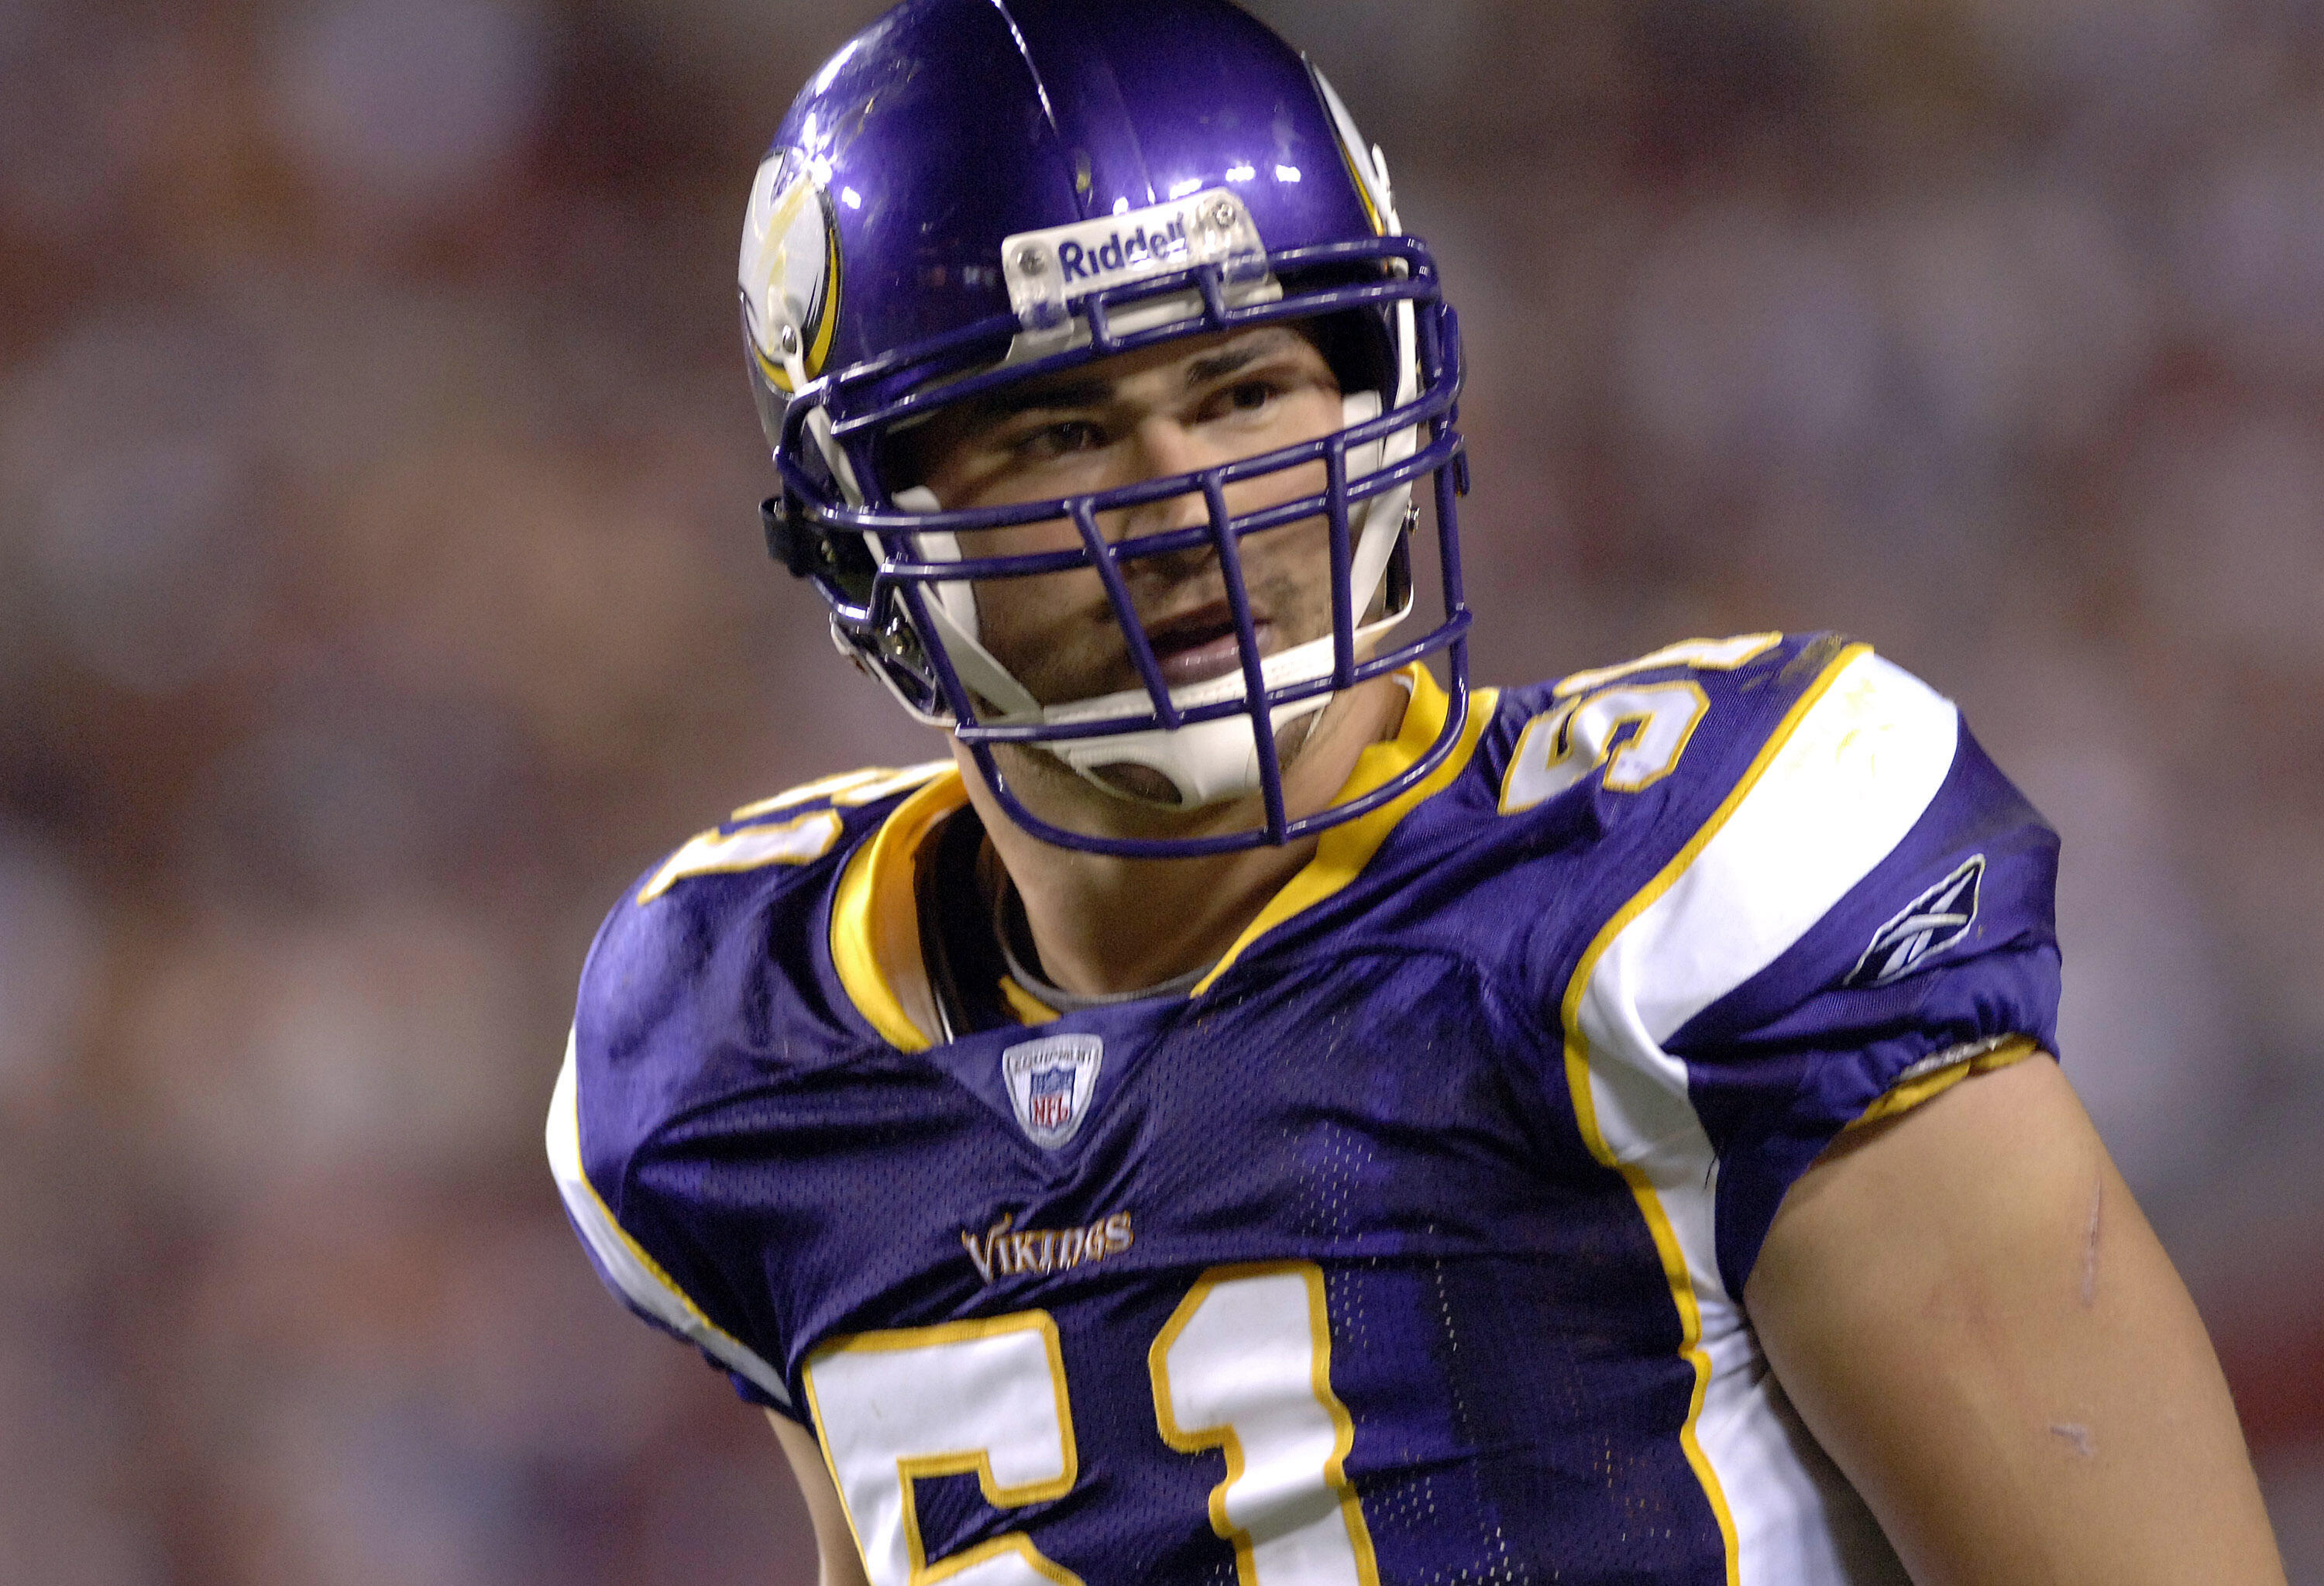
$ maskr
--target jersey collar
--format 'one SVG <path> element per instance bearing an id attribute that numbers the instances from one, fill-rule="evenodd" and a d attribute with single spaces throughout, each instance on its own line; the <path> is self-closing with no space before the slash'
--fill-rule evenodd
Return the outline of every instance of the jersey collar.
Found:
<path id="1" fill-rule="evenodd" d="M 920 853 L 944 819 L 968 801 L 964 783 L 957 768 L 941 774 L 899 806 L 846 864 L 832 907 L 830 947 L 838 979 L 858 1010 L 881 1037 L 902 1051 L 926 1050 L 940 1027 L 922 953 L 915 887 Z M 1314 857 L 1282 888 L 1190 994 L 1201 996 L 1262 936 L 1342 890 L 1358 877 L 1384 842 L 1414 807 L 1451 784 L 1467 766 L 1498 700 L 1495 690 L 1472 694 L 1464 733 L 1443 763 L 1422 783 L 1378 811 L 1321 834 Z M 1425 668 L 1416 664 L 1401 673 L 1411 693 L 1397 736 L 1365 748 L 1336 801 L 1347 801 L 1379 788 L 1425 755 L 1443 730 L 1450 698 Z M 1050 1013 L 1028 998 L 1019 1012 Z"/>
<path id="2" fill-rule="evenodd" d="M 1481 689 L 1471 695 L 1467 717 L 1459 741 L 1434 771 L 1401 797 L 1361 817 L 1323 832 L 1314 857 L 1276 894 L 1193 991 L 1194 997 L 1205 993 L 1259 938 L 1342 890 L 1361 873 L 1382 844 L 1415 807 L 1451 785 L 1467 767 L 1498 703 L 1498 690 Z M 1416 664 L 1400 675 L 1409 679 L 1411 696 L 1400 730 L 1394 739 L 1367 746 L 1334 802 L 1349 802 L 1382 786 L 1425 756 L 1442 733 L 1451 699 L 1425 668 Z"/>

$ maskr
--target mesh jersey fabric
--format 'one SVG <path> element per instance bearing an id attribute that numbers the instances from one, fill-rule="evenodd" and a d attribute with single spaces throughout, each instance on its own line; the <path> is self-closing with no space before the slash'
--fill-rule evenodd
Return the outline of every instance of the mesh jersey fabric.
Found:
<path id="1" fill-rule="evenodd" d="M 849 1350 L 955 1347 L 1020 1324 L 1047 1328 L 1070 1433 L 1071 1485 L 1032 1502 L 954 1468 L 901 1479 L 901 1498 L 840 1480 L 861 1534 L 874 1508 L 925 1564 L 1014 1547 L 1087 1581 L 1229 1579 L 1260 1532 L 1234 1526 L 1224 1446 L 1175 1445 L 1157 1406 L 1175 1329 L 1220 1285 L 1312 1272 L 1320 1299 L 1313 1395 L 1346 1429 L 1310 1485 L 1342 1508 L 1292 1506 L 1262 1523 L 1361 1543 L 1374 1580 L 1858 1581 L 1903 1578 L 1868 1516 L 1799 1424 L 1757 1349 L 1739 1296 L 1782 1194 L 1833 1139 L 1906 1081 L 2012 1051 L 2055 1050 L 2054 835 L 1969 739 L 1951 705 L 1860 645 L 1773 635 L 1480 699 L 1462 760 L 1389 818 L 1327 836 L 1316 860 L 1195 995 L 1136 1001 L 938 1041 L 869 1013 L 850 882 L 902 806 L 945 798 L 942 777 L 862 802 L 863 782 L 726 823 L 700 852 L 779 854 L 758 864 L 658 871 L 613 911 L 590 955 L 550 1141 L 562 1190 L 600 1274 L 635 1311 L 703 1348 L 752 1400 L 804 1420 Z M 1009 1054 L 1058 1039 L 1099 1057 L 1065 1145 L 1038 1145 L 1011 1099 Z M 1444 708 L 1424 679 L 1410 712 Z"/>

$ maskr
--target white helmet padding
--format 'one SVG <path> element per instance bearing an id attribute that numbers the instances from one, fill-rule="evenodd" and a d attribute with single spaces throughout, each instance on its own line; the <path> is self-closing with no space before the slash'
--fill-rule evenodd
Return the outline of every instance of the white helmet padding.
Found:
<path id="1" fill-rule="evenodd" d="M 1117 767 L 1136 766 L 1156 772 L 1176 790 L 1176 807 L 1191 808 L 1245 796 L 1262 785 L 1250 715 L 1244 713 L 1183 726 L 1047 742 L 1042 747 L 1095 785 L 1118 797 L 1135 798 L 1104 774 Z M 982 643 L 973 584 L 958 579 L 925 586 L 928 620 L 962 683 L 1000 710 L 986 724 L 1076 724 L 1151 716 L 1154 705 L 1143 687 L 1060 705 L 1042 705 Z M 1410 512 L 1411 486 L 1405 484 L 1352 505 L 1351 598 L 1360 624 L 1354 636 L 1360 650 L 1402 621 L 1412 608 L 1409 590 L 1397 606 L 1367 624 L 1360 621 L 1379 592 Z M 1261 659 L 1262 680 L 1268 690 L 1330 677 L 1335 668 L 1334 638 L 1330 633 Z M 1347 475 L 1351 485 L 1414 456 L 1420 440 L 1415 427 L 1347 449 Z M 1169 691 L 1174 705 L 1187 710 L 1246 698 L 1245 674 L 1238 670 Z M 1342 397 L 1344 429 L 1376 420 L 1383 410 L 1380 392 L 1363 390 Z M 962 560 L 957 535 L 925 532 L 915 539 L 922 559 L 936 562 Z M 1272 711 L 1273 731 L 1322 710 L 1332 696 L 1326 693 Z M 939 512 L 942 504 L 923 486 L 898 492 L 893 505 L 911 512 Z M 1416 376 L 1405 358 L 1399 396 L 1407 401 Z M 935 724 L 951 724 L 948 717 L 923 717 Z"/>

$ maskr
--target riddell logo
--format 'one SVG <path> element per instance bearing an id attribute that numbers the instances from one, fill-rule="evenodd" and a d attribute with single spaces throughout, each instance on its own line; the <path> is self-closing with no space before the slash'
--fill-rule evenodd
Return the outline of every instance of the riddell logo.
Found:
<path id="1" fill-rule="evenodd" d="M 1067 281 L 1087 281 L 1122 271 L 1143 269 L 1185 257 L 1189 251 L 1186 217 L 1182 214 L 1171 219 L 1167 226 L 1149 229 L 1143 225 L 1127 233 L 1117 230 L 1100 244 L 1086 247 L 1072 240 L 1058 243 L 1057 258 Z"/>
<path id="2" fill-rule="evenodd" d="M 1001 261 L 1013 310 L 1028 331 L 1045 334 L 1061 330 L 1074 316 L 1074 303 L 1111 289 L 1213 263 L 1222 265 L 1231 307 L 1280 294 L 1267 267 L 1267 245 L 1240 197 L 1225 189 L 1215 189 L 1135 212 L 1125 207 L 1084 221 L 1038 231 L 1020 233 L 1003 239 Z M 1153 320 L 1153 304 L 1128 306 L 1157 325 L 1173 318 L 1168 312 Z M 1164 300 L 1172 304 L 1190 294 L 1179 292 Z"/>

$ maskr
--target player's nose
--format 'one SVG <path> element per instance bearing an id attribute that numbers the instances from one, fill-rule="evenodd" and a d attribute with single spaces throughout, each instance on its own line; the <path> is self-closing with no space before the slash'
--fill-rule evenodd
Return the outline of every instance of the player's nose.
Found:
<path id="1" fill-rule="evenodd" d="M 1131 433 L 1133 465 L 1139 481 L 1167 478 L 1194 473 L 1211 462 L 1190 428 L 1172 416 L 1154 415 L 1139 420 Z M 1208 506 L 1199 488 L 1124 512 L 1120 532 L 1122 538 L 1141 537 L 1203 524 L 1208 520 Z"/>

